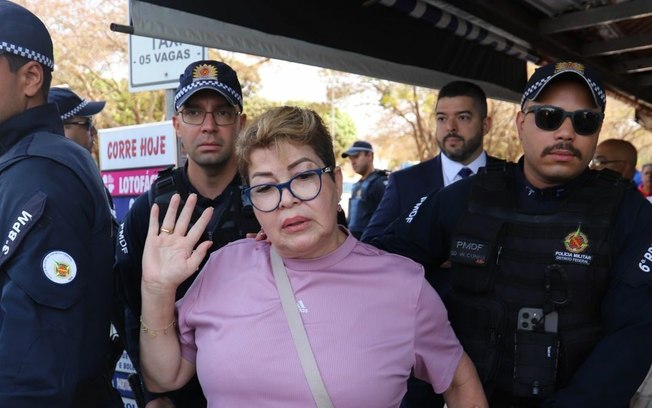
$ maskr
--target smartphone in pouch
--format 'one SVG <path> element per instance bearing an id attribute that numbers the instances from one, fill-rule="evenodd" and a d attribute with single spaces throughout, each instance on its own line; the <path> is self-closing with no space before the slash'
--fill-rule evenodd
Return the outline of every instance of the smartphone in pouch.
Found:
<path id="1" fill-rule="evenodd" d="M 554 311 L 544 315 L 543 308 L 521 308 L 518 313 L 517 328 L 515 335 L 514 371 L 513 386 L 513 395 L 520 397 L 531 397 L 544 398 L 554 393 L 559 349 L 559 338 L 557 333 L 558 319 L 558 313 Z"/>
<path id="2" fill-rule="evenodd" d="M 525 307 L 520 309 L 518 313 L 517 326 L 517 330 L 531 331 L 539 328 L 544 319 L 543 309 L 539 308 L 529 308 Z"/>

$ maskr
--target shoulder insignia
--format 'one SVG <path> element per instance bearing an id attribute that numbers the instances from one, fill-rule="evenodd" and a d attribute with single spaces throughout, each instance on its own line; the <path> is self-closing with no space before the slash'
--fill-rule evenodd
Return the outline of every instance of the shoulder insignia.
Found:
<path id="1" fill-rule="evenodd" d="M 47 254 L 42 261 L 42 266 L 45 276 L 51 281 L 58 284 L 66 284 L 71 282 L 76 278 L 77 268 L 74 260 L 68 253 L 61 251 L 54 251 Z"/>

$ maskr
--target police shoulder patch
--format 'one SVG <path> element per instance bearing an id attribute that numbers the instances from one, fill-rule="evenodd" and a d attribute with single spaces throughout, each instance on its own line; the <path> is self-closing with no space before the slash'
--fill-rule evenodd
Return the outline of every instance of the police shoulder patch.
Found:
<path id="1" fill-rule="evenodd" d="M 59 284 L 66 284 L 71 282 L 76 278 L 77 268 L 74 260 L 68 253 L 61 251 L 53 251 L 44 256 L 42 263 L 42 268 L 45 275 L 52 282 Z"/>

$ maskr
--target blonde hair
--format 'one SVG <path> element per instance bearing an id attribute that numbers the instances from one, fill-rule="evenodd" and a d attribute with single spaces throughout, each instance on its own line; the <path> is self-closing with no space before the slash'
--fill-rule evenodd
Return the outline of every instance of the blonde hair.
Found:
<path id="1" fill-rule="evenodd" d="M 251 152 L 256 149 L 274 146 L 278 147 L 280 142 L 284 141 L 299 145 L 310 146 L 325 165 L 335 167 L 335 159 L 332 138 L 319 115 L 314 110 L 292 106 L 283 106 L 270 109 L 256 118 L 252 123 L 248 125 L 239 137 L 236 144 L 236 155 L 238 163 L 238 169 L 244 183 L 249 183 L 248 178 Z"/>

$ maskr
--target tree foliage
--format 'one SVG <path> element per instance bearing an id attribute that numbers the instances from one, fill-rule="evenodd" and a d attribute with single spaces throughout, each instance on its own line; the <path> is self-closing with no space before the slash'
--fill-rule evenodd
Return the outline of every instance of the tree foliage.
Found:
<path id="1" fill-rule="evenodd" d="M 115 0 L 14 0 L 30 9 L 42 19 L 52 34 L 55 50 L 55 70 L 53 74 L 53 85 L 67 84 L 74 91 L 90 100 L 107 100 L 106 108 L 96 117 L 97 128 L 103 128 L 160 121 L 166 119 L 166 91 L 128 92 L 127 63 L 128 35 L 109 31 L 110 22 L 123 23 L 127 22 L 127 2 Z M 407 161 L 420 161 L 432 157 L 438 153 L 433 112 L 437 96 L 437 90 L 423 88 L 328 70 L 322 70 L 322 77 L 328 84 L 328 103 L 319 103 L 304 101 L 284 102 L 313 108 L 321 115 L 333 133 L 337 155 L 357 138 L 369 140 L 375 144 L 376 156 L 387 158 L 391 168 Z M 642 128 L 632 120 L 634 114 L 631 106 L 609 98 L 601 139 L 617 138 L 631 141 L 639 151 L 639 164 L 652 161 L 652 134 Z M 257 70 L 270 59 L 214 50 L 209 50 L 209 58 L 225 61 L 237 71 L 243 88 L 245 111 L 251 119 L 269 107 L 281 104 L 256 96 L 262 82 Z M 492 130 L 485 138 L 485 148 L 490 154 L 514 161 L 522 154 L 514 125 L 518 105 L 490 99 L 489 111 L 494 123 Z M 354 99 L 381 110 L 369 135 L 358 135 L 351 117 L 339 107 L 341 102 Z"/>
<path id="2" fill-rule="evenodd" d="M 406 161 L 420 161 L 430 158 L 439 153 L 435 136 L 434 112 L 438 91 L 371 78 L 360 79 L 350 74 L 337 73 L 333 79 L 333 72 L 325 70 L 326 74 L 330 77 L 331 91 L 338 99 L 350 98 L 352 94 L 366 93 L 368 99 L 373 100 L 384 112 L 380 117 L 373 134 L 368 136 L 377 146 L 378 156 L 388 157 L 389 168 L 395 168 Z M 492 130 L 484 137 L 484 147 L 491 155 L 515 162 L 522 154 L 521 144 L 516 131 L 515 120 L 519 108 L 518 104 L 492 99 L 488 99 L 488 114 L 493 120 Z M 637 147 L 639 154 L 639 165 L 652 161 L 652 133 L 644 129 L 633 120 L 634 107 L 610 98 L 607 104 L 606 118 L 601 133 L 600 139 L 616 138 L 630 141 Z"/>

